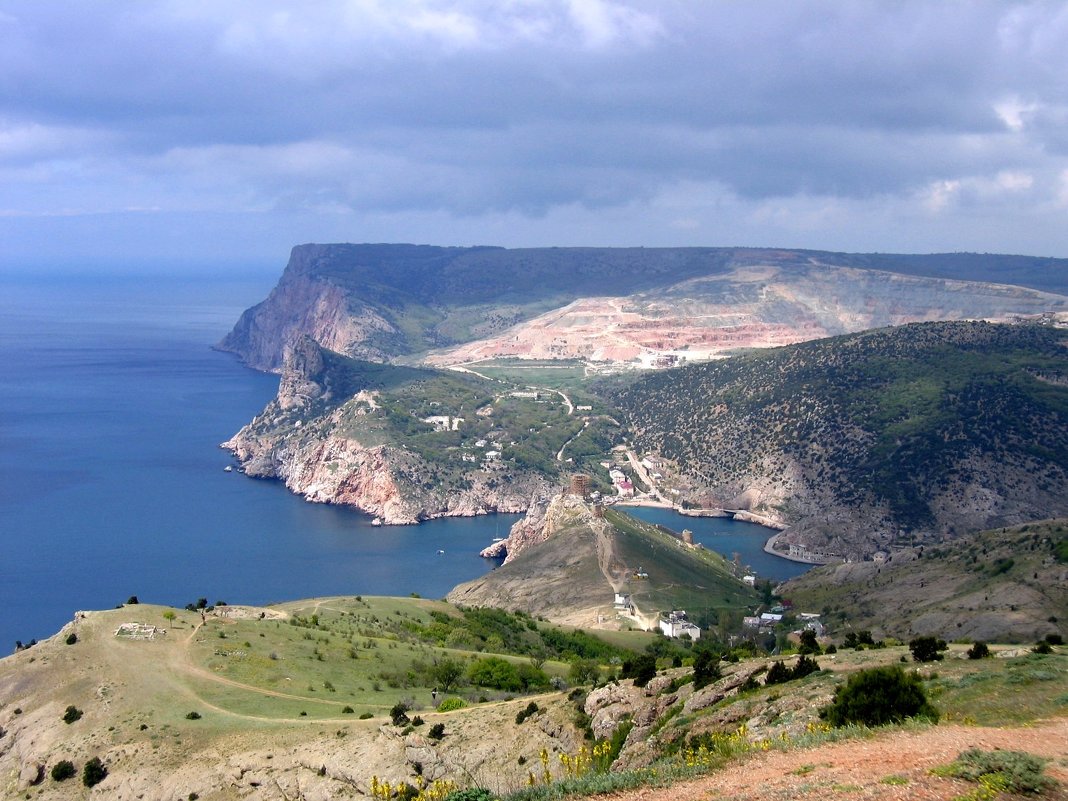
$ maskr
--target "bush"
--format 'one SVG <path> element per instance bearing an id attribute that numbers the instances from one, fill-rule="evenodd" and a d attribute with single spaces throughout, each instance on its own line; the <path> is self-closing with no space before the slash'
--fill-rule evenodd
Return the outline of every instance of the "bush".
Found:
<path id="1" fill-rule="evenodd" d="M 787 682 L 792 678 L 792 671 L 780 660 L 775 660 L 768 670 L 765 679 L 765 685 L 772 685 Z"/>
<path id="2" fill-rule="evenodd" d="M 915 661 L 923 663 L 942 660 L 943 656 L 939 651 L 944 649 L 939 649 L 940 641 L 932 636 L 924 636 L 910 640 L 909 647 Z"/>
<path id="3" fill-rule="evenodd" d="M 428 732 L 428 736 L 432 739 L 439 740 L 443 739 L 444 735 L 444 723 L 437 723 L 432 725 Z"/>
<path id="4" fill-rule="evenodd" d="M 126 602 L 127 605 L 135 605 L 139 604 L 139 598 L 135 595 L 131 595 Z"/>
<path id="5" fill-rule="evenodd" d="M 354 710 L 351 706 L 345 705 L 342 710 L 342 714 L 354 714 Z"/>
<path id="6" fill-rule="evenodd" d="M 65 723 L 70 724 L 78 720 L 83 716 L 83 712 L 73 705 L 68 705 L 62 718 Z"/>
<path id="7" fill-rule="evenodd" d="M 437 708 L 438 712 L 446 712 L 458 710 L 463 708 L 466 706 L 466 702 L 462 698 L 456 697 L 450 697 L 442 700 L 442 701 Z"/>
<path id="8" fill-rule="evenodd" d="M 976 660 L 990 657 L 991 655 L 988 645 L 982 641 L 976 641 L 968 651 L 967 654 L 968 658 L 972 660 Z"/>
<path id="9" fill-rule="evenodd" d="M 1052 653 L 1052 646 L 1045 640 L 1041 640 L 1032 648 L 1032 652 L 1038 654 L 1048 654 Z"/>
<path id="10" fill-rule="evenodd" d="M 484 788 L 476 787 L 468 788 L 454 791 L 445 797 L 445 801 L 495 801 L 494 795 Z"/>
<path id="11" fill-rule="evenodd" d="M 393 725 L 398 726 L 406 725 L 411 722 L 406 713 L 409 709 L 408 705 L 403 702 L 397 702 L 391 709 L 389 714 Z"/>
<path id="12" fill-rule="evenodd" d="M 107 768 L 104 766 L 99 757 L 94 757 L 85 764 L 82 774 L 83 784 L 87 787 L 92 787 L 104 780 L 108 774 Z"/>
<path id="13" fill-rule="evenodd" d="M 1044 639 L 1048 644 L 1056 646 L 1064 644 L 1064 640 L 1062 635 L 1058 633 L 1047 634 Z"/>
<path id="14" fill-rule="evenodd" d="M 201 719 L 200 713 L 195 711 L 191 711 L 185 715 L 185 718 L 189 720 L 197 720 Z"/>
<path id="15" fill-rule="evenodd" d="M 66 780 L 75 776 L 77 772 L 73 763 L 68 760 L 61 760 L 54 765 L 51 771 L 51 777 L 54 781 L 61 782 Z"/>
<path id="16" fill-rule="evenodd" d="M 622 664 L 621 677 L 634 679 L 634 687 L 644 687 L 656 674 L 656 658 L 651 654 L 645 653 L 624 660 Z"/>
<path id="17" fill-rule="evenodd" d="M 535 702 L 531 701 L 527 706 L 527 707 L 516 714 L 515 721 L 518 724 L 522 724 L 525 720 L 534 715 L 539 711 L 539 707 Z"/>
<path id="18" fill-rule="evenodd" d="M 73 632 L 69 634 L 65 640 L 65 645 L 73 645 L 78 642 L 78 638 L 76 633 Z"/>
<path id="19" fill-rule="evenodd" d="M 359 719 L 362 720 L 373 719 L 373 713 L 369 712 L 364 712 L 359 715 Z"/>
<path id="20" fill-rule="evenodd" d="M 845 684 L 836 690 L 832 703 L 821 711 L 820 716 L 835 726 L 843 726 L 853 723 L 874 726 L 900 722 L 906 718 L 917 717 L 937 722 L 939 715 L 936 709 L 928 701 L 920 678 L 914 673 L 907 673 L 897 665 L 862 670 L 851 675 Z"/>
<path id="21" fill-rule="evenodd" d="M 958 756 L 957 760 L 946 768 L 938 771 L 947 775 L 972 781 L 979 782 L 985 777 L 995 777 L 1000 780 L 996 783 L 1007 791 L 1018 794 L 1031 793 L 1039 793 L 1054 786 L 1053 780 L 1043 774 L 1046 760 L 1024 752 L 999 750 L 991 752 L 978 749 L 969 749 Z"/>
<path id="22" fill-rule="evenodd" d="M 819 671 L 820 667 L 817 661 L 813 658 L 805 655 L 801 655 L 791 672 L 791 679 L 799 679 L 811 674 Z"/>
<path id="23" fill-rule="evenodd" d="M 693 679 L 694 689 L 698 690 L 721 678 L 721 672 L 718 655 L 708 650 L 699 650 L 695 657 Z"/>

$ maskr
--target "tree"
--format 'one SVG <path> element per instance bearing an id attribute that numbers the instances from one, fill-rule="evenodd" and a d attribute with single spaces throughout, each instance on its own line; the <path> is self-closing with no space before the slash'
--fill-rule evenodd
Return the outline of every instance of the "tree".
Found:
<path id="1" fill-rule="evenodd" d="M 707 649 L 697 651 L 694 662 L 694 690 L 700 689 L 717 680 L 722 676 L 721 672 L 718 655 Z"/>
<path id="2" fill-rule="evenodd" d="M 768 670 L 765 679 L 765 685 L 772 685 L 785 682 L 791 680 L 793 677 L 791 669 L 787 668 L 784 662 L 776 659 Z"/>
<path id="3" fill-rule="evenodd" d="M 814 654 L 818 655 L 822 653 L 822 650 L 818 643 L 815 631 L 811 629 L 805 629 L 800 634 L 800 645 L 798 652 L 803 655 L 808 654 Z"/>
<path id="4" fill-rule="evenodd" d="M 69 760 L 61 760 L 53 766 L 51 773 L 51 777 L 54 781 L 61 782 L 76 775 L 77 771 L 73 763 Z"/>
<path id="5" fill-rule="evenodd" d="M 651 653 L 645 653 L 623 660 L 621 674 L 622 678 L 633 678 L 635 687 L 644 687 L 656 674 L 656 659 Z"/>
<path id="6" fill-rule="evenodd" d="M 474 662 L 468 670 L 468 676 L 471 682 L 478 686 L 494 688 L 500 690 L 515 692 L 521 690 L 523 686 L 518 670 L 512 663 L 499 657 L 487 657 Z"/>
<path id="7" fill-rule="evenodd" d="M 982 641 L 976 641 L 967 652 L 968 659 L 976 660 L 990 657 L 991 655 L 988 645 Z"/>
<path id="8" fill-rule="evenodd" d="M 442 693 L 448 693 L 452 688 L 456 687 L 464 674 L 464 665 L 458 660 L 447 656 L 438 660 L 431 666 L 430 673 L 432 679 Z"/>
<path id="9" fill-rule="evenodd" d="M 939 651 L 939 642 L 934 636 L 923 636 L 911 640 L 909 644 L 909 648 L 913 655 L 914 660 L 922 663 L 942 660 L 943 656 Z"/>
<path id="10" fill-rule="evenodd" d="M 595 684 L 600 678 L 600 667 L 596 659 L 584 659 L 576 658 L 570 662 L 569 672 L 568 677 L 573 685 L 580 685 Z"/>
<path id="11" fill-rule="evenodd" d="M 937 723 L 939 713 L 928 701 L 920 677 L 914 673 L 907 673 L 899 666 L 893 665 L 858 671 L 851 675 L 845 684 L 836 690 L 832 703 L 819 714 L 832 725 L 838 727 L 854 723 L 873 726 L 899 722 L 910 717 L 922 717 Z"/>
<path id="12" fill-rule="evenodd" d="M 82 775 L 83 783 L 86 787 L 92 787 L 104 780 L 108 774 L 108 771 L 101 761 L 99 757 L 94 757 L 85 764 Z"/>

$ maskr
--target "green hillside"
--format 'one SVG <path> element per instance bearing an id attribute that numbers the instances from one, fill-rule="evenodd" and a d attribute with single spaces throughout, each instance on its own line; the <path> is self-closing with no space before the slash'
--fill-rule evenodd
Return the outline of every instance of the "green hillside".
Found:
<path id="1" fill-rule="evenodd" d="M 839 510 L 867 508 L 882 517 L 874 523 L 882 532 L 927 531 L 951 535 L 980 528 L 1068 514 L 1068 331 L 1036 325 L 998 325 L 965 322 L 917 324 L 827 339 L 654 374 L 611 392 L 638 447 L 672 459 L 719 503 L 727 506 L 747 486 L 762 482 L 773 499 L 779 486 L 776 515 L 798 527 Z"/>
<path id="2" fill-rule="evenodd" d="M 688 546 L 664 530 L 613 509 L 604 510 L 604 518 L 595 517 L 591 508 L 568 496 L 562 496 L 551 503 L 546 517 L 551 536 L 520 551 L 515 559 L 484 576 L 461 585 L 449 593 L 448 600 L 462 606 L 486 606 L 529 611 L 558 621 L 605 628 L 655 628 L 660 613 L 676 609 L 686 609 L 691 620 L 705 627 L 740 620 L 741 614 L 759 602 L 756 592 L 743 584 L 725 558 L 704 548 Z M 634 615 L 621 614 L 612 606 L 616 592 L 630 594 L 634 607 Z"/>
<path id="3" fill-rule="evenodd" d="M 891 636 L 906 641 L 917 636 L 932 635 L 949 640 L 961 638 L 1003 642 L 1032 642 L 1049 634 L 1061 634 L 1068 623 L 1068 590 L 1063 579 L 1068 563 L 1068 521 L 1056 520 L 982 532 L 962 541 L 897 551 L 883 563 L 863 562 L 818 568 L 788 582 L 780 591 L 798 608 L 823 610 L 825 623 L 875 632 L 876 636 Z"/>

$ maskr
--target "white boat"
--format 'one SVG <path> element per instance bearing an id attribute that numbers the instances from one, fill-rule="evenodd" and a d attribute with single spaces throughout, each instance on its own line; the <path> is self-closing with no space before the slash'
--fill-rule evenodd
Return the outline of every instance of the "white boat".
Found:
<path id="1" fill-rule="evenodd" d="M 233 466 L 231 465 L 227 465 L 223 468 L 225 472 L 232 472 L 233 470 Z"/>

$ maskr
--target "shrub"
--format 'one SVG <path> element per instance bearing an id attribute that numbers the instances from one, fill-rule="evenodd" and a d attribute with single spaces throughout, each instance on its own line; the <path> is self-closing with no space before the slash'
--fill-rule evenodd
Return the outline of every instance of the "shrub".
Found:
<path id="1" fill-rule="evenodd" d="M 799 679 L 811 674 L 819 671 L 820 667 L 817 661 L 813 658 L 805 655 L 801 655 L 791 672 L 791 679 Z"/>
<path id="2" fill-rule="evenodd" d="M 127 605 L 135 605 L 139 604 L 139 598 L 135 595 L 131 595 L 126 602 Z"/>
<path id="3" fill-rule="evenodd" d="M 1032 652 L 1039 654 L 1048 654 L 1052 653 L 1052 646 L 1045 640 L 1041 640 L 1032 648 Z"/>
<path id="4" fill-rule="evenodd" d="M 439 740 L 443 739 L 444 735 L 444 730 L 445 728 L 443 723 L 437 723 L 432 725 L 428 732 L 428 736 L 432 739 Z"/>
<path id="5" fill-rule="evenodd" d="M 914 673 L 907 673 L 898 666 L 894 665 L 863 670 L 851 675 L 845 684 L 836 690 L 832 703 L 821 711 L 820 716 L 835 726 L 844 726 L 852 723 L 873 726 L 899 722 L 910 717 L 926 718 L 936 723 L 940 714 L 928 701 L 920 678 Z"/>
<path id="6" fill-rule="evenodd" d="M 1043 774 L 1046 760 L 1024 752 L 1014 751 L 983 751 L 979 749 L 969 749 L 959 755 L 956 761 L 938 772 L 947 775 L 972 781 L 979 782 L 985 777 L 995 778 L 999 786 L 1010 792 L 1019 794 L 1030 793 L 1039 793 L 1054 786 L 1053 780 Z"/>
<path id="7" fill-rule="evenodd" d="M 78 638 L 76 633 L 73 632 L 69 634 L 65 640 L 65 645 L 73 645 L 78 642 Z"/>
<path id="8" fill-rule="evenodd" d="M 107 768 L 104 766 L 99 757 L 93 757 L 84 765 L 82 775 L 83 784 L 87 787 L 92 787 L 104 780 L 108 773 Z"/>
<path id="9" fill-rule="evenodd" d="M 534 715 L 539 711 L 539 707 L 535 702 L 531 701 L 523 710 L 516 714 L 515 721 L 518 724 L 522 724 L 525 720 Z"/>
<path id="10" fill-rule="evenodd" d="M 976 660 L 990 657 L 991 655 L 988 645 L 982 641 L 976 641 L 968 651 L 967 654 L 968 658 L 972 660 Z"/>
<path id="11" fill-rule="evenodd" d="M 484 788 L 476 787 L 468 788 L 454 791 L 445 797 L 445 801 L 494 801 L 494 795 Z"/>
<path id="12" fill-rule="evenodd" d="M 722 675 L 719 663 L 719 656 L 708 650 L 701 650 L 695 655 L 693 677 L 694 689 L 698 690 L 719 679 Z"/>
<path id="13" fill-rule="evenodd" d="M 200 713 L 195 711 L 191 711 L 185 715 L 185 718 L 189 720 L 197 720 L 201 719 Z"/>
<path id="14" fill-rule="evenodd" d="M 360 713 L 359 718 L 361 720 L 373 719 L 373 713 L 369 712 Z"/>
<path id="15" fill-rule="evenodd" d="M 624 660 L 622 664 L 621 677 L 634 679 L 634 687 L 644 687 L 656 674 L 656 657 L 647 653 L 638 655 Z"/>
<path id="16" fill-rule="evenodd" d="M 342 714 L 354 714 L 354 710 L 351 706 L 345 705 L 342 710 Z"/>
<path id="17" fill-rule="evenodd" d="M 70 724 L 78 720 L 83 716 L 83 712 L 73 705 L 68 705 L 62 718 L 65 723 Z"/>
<path id="18" fill-rule="evenodd" d="M 410 720 L 406 713 L 410 707 L 402 701 L 397 703 L 391 708 L 389 713 L 393 725 L 397 726 L 401 726 L 409 724 Z"/>
<path id="19" fill-rule="evenodd" d="M 1062 635 L 1058 633 L 1051 633 L 1046 635 L 1045 640 L 1048 644 L 1056 646 L 1064 644 L 1064 640 Z"/>
<path id="20" fill-rule="evenodd" d="M 943 658 L 939 648 L 940 642 L 934 636 L 924 636 L 910 640 L 909 647 L 915 661 L 923 663 L 927 662 L 938 661 Z"/>
<path id="21" fill-rule="evenodd" d="M 818 643 L 815 631 L 811 629 L 805 629 L 800 634 L 800 640 L 799 653 L 803 655 L 810 654 L 814 654 L 819 655 L 822 651 Z"/>
<path id="22" fill-rule="evenodd" d="M 765 685 L 772 685 L 782 683 L 788 681 L 792 678 L 792 671 L 780 660 L 775 660 L 768 670 L 765 679 Z"/>
<path id="23" fill-rule="evenodd" d="M 440 712 L 446 712 L 458 710 L 463 708 L 466 706 L 466 702 L 462 698 L 456 697 L 450 697 L 442 700 L 437 709 Z"/>
<path id="24" fill-rule="evenodd" d="M 54 765 L 51 771 L 51 777 L 54 781 L 61 782 L 73 777 L 76 775 L 77 771 L 73 763 L 69 760 L 61 760 Z"/>

